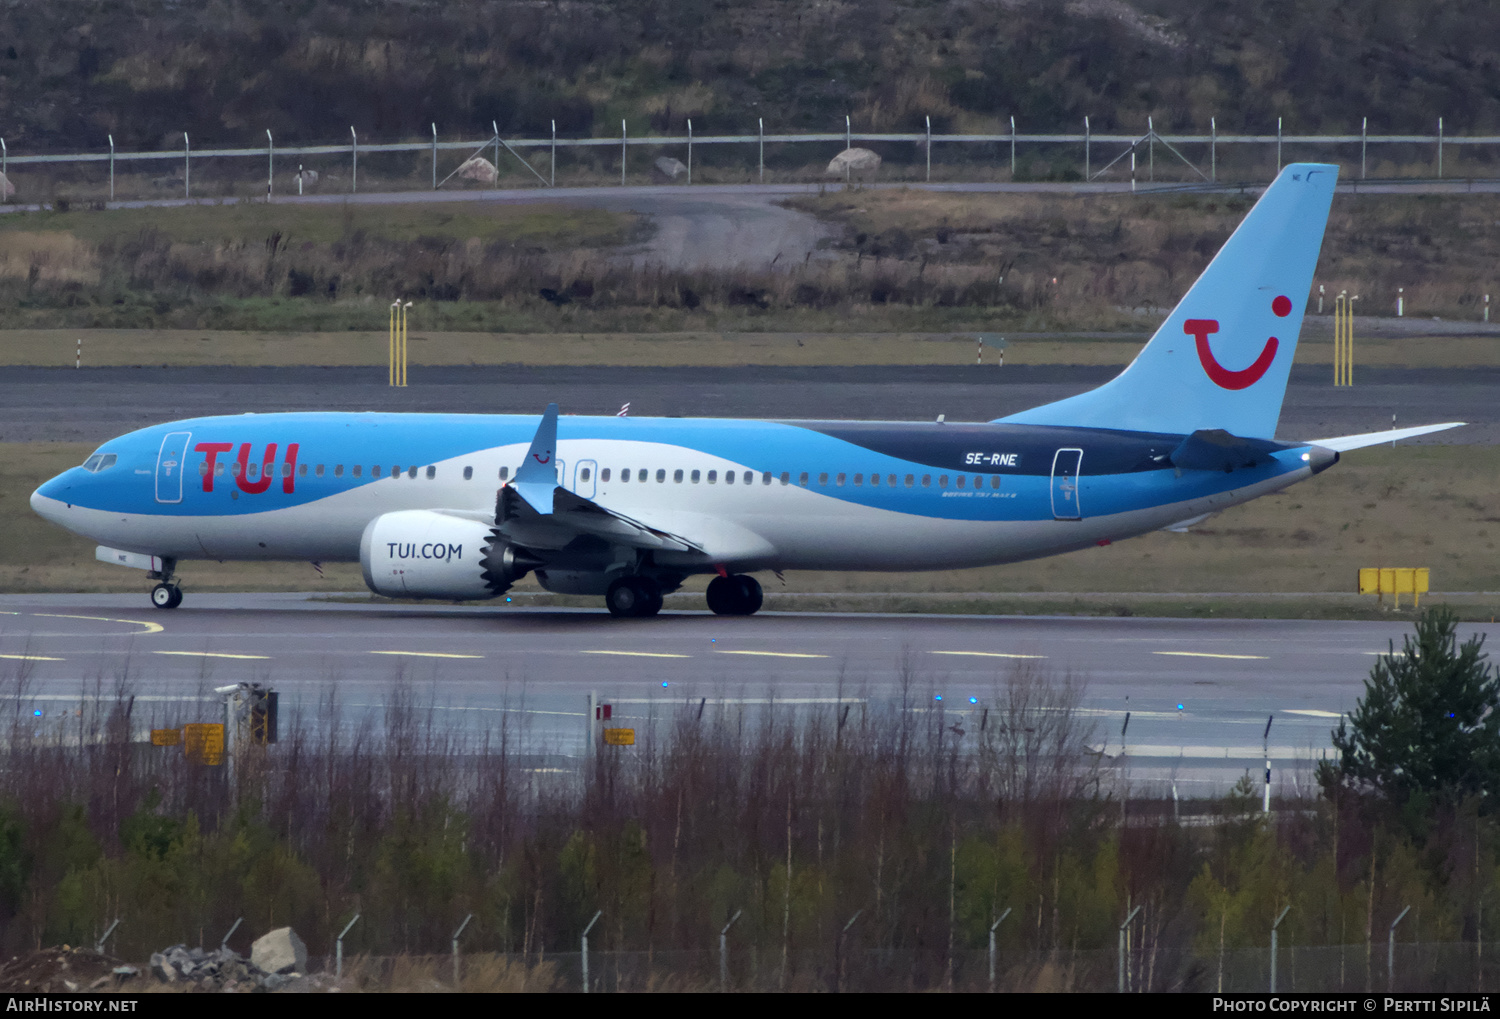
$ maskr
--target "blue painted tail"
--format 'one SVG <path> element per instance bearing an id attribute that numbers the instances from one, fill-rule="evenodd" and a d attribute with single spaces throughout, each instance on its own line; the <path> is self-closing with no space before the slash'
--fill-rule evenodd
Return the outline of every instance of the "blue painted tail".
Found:
<path id="1" fill-rule="evenodd" d="M 1286 166 L 1137 357 L 1118 377 L 1092 391 L 1003 418 L 1001 422 L 1107 428 L 1185 434 L 1202 429 L 1222 429 L 1241 437 L 1270 438 L 1274 435 L 1339 169 L 1335 165 L 1301 163 Z"/>

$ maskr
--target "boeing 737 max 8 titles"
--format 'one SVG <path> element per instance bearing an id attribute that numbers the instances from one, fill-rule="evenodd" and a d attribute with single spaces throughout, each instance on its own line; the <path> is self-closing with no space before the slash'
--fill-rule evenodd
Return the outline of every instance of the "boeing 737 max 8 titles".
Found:
<path id="1" fill-rule="evenodd" d="M 1295 164 L 1286 167 L 1133 362 L 1118 377 L 1093 391 L 986 423 L 559 417 L 555 403 L 541 416 L 359 413 L 283 413 L 193 418 L 136 431 L 105 443 L 86 462 L 44 483 L 30 498 L 36 513 L 99 544 L 98 558 L 150 571 L 153 604 L 172 609 L 183 598 L 174 577 L 183 560 L 359 561 L 371 590 L 395 598 L 479 599 L 497 597 L 529 572 L 550 592 L 603 596 L 614 616 L 652 615 L 689 574 L 713 574 L 706 600 L 717 614 L 750 614 L 762 605 L 757 570 L 938 570 L 1039 558 L 1143 534 L 1284 489 L 1333 465 L 1343 451 L 1456 426 L 1450 423 L 1316 441 L 1277 441 L 1274 436 L 1337 175 L 1335 165 Z"/>

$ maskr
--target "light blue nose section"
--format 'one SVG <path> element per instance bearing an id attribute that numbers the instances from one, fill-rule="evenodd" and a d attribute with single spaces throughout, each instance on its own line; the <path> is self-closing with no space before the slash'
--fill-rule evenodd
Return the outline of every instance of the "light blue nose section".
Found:
<path id="1" fill-rule="evenodd" d="M 46 481 L 31 494 L 30 504 L 34 512 L 48 521 L 58 522 L 61 514 L 70 500 L 69 496 L 74 487 L 73 479 L 69 478 L 70 471 Z"/>

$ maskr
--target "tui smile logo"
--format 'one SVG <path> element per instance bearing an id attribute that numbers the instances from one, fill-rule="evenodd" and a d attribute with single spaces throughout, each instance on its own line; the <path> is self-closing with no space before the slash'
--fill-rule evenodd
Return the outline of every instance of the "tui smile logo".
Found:
<path id="1" fill-rule="evenodd" d="M 533 454 L 533 458 L 540 464 L 544 465 L 551 461 L 551 451 L 548 451 L 544 457 L 541 453 Z"/>
<path id="2" fill-rule="evenodd" d="M 1228 369 L 1220 364 L 1213 353 L 1208 337 L 1220 330 L 1219 321 L 1208 319 L 1189 319 L 1184 322 L 1184 333 L 1195 338 L 1198 356 L 1205 372 L 1216 385 L 1226 390 L 1240 390 L 1250 387 L 1263 377 L 1273 362 L 1279 349 L 1279 340 L 1273 336 L 1269 338 L 1259 355 L 1249 367 L 1239 370 Z M 1272 312 L 1279 317 L 1286 317 L 1292 310 L 1291 300 L 1282 294 L 1272 301 Z"/>

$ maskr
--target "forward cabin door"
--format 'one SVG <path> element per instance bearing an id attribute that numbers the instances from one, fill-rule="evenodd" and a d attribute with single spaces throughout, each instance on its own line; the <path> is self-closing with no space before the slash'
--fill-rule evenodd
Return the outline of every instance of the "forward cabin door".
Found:
<path id="1" fill-rule="evenodd" d="M 1053 462 L 1051 482 L 1051 501 L 1054 518 L 1060 520 L 1081 520 L 1082 514 L 1079 499 L 1079 474 L 1083 450 L 1076 448 L 1057 449 Z"/>
<path id="2" fill-rule="evenodd" d="M 155 498 L 158 503 L 173 504 L 181 502 L 183 497 L 183 476 L 187 452 L 191 437 L 191 432 L 172 432 L 165 436 L 160 448 L 156 468 Z"/>

